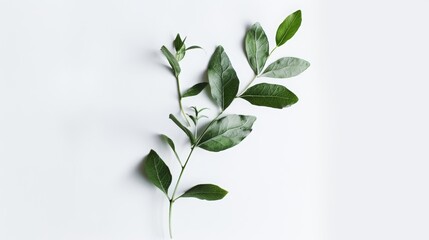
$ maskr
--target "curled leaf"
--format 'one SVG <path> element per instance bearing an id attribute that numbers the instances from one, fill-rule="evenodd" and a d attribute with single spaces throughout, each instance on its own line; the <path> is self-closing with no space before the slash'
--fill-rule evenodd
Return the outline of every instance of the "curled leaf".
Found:
<path id="1" fill-rule="evenodd" d="M 204 49 L 202 47 L 194 45 L 195 46 L 191 46 L 187 48 L 186 49 L 186 50 L 199 49 Z"/>
<path id="2" fill-rule="evenodd" d="M 174 152 L 176 151 L 175 149 L 175 145 L 173 141 L 174 140 L 172 140 L 167 136 L 163 134 L 161 134 L 161 136 L 167 143 Z"/>
<path id="3" fill-rule="evenodd" d="M 181 71 L 180 65 L 179 64 L 177 60 L 169 50 L 164 46 L 162 46 L 161 49 L 162 52 L 167 59 L 172 69 L 175 76 L 178 77 Z"/>
<path id="4" fill-rule="evenodd" d="M 193 144 L 195 143 L 195 139 L 194 136 L 191 131 L 187 128 L 172 114 L 170 114 L 169 117 L 183 132 L 187 135 L 192 145 Z"/>

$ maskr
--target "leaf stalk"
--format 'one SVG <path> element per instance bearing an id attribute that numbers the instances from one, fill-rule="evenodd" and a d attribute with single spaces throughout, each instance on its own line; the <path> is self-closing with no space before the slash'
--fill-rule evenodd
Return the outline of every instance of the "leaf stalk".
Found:
<path id="1" fill-rule="evenodd" d="M 181 113 L 184 119 L 186 120 L 187 126 L 190 126 L 190 123 L 185 113 L 183 108 L 182 101 L 183 98 L 181 93 L 180 82 L 179 77 L 176 77 L 177 92 L 178 94 L 178 100 Z"/>
<path id="2" fill-rule="evenodd" d="M 252 84 L 256 79 L 256 78 L 260 77 L 261 74 L 257 75 L 255 73 L 255 76 L 253 78 L 240 93 L 241 94 L 237 94 L 236 98 L 242 95 Z M 269 58 L 272 54 L 272 53 L 279 47 L 277 46 L 273 48 L 269 54 L 267 58 L 267 62 Z"/>

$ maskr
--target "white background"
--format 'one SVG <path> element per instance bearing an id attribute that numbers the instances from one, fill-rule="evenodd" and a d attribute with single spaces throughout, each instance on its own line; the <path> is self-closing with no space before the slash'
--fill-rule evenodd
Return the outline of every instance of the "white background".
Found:
<path id="1" fill-rule="evenodd" d="M 179 170 L 171 153 L 156 135 L 163 132 L 175 139 L 182 155 L 186 155 L 184 135 L 168 120 L 168 113 L 178 114 L 174 81 L 159 50 L 162 44 L 169 46 L 177 32 L 189 37 L 186 42 L 203 46 L 205 50 L 189 52 L 182 64 L 184 86 L 188 87 L 204 78 L 204 71 L 211 53 L 219 43 L 224 46 L 244 86 L 253 76 L 242 51 L 242 42 L 246 27 L 259 20 L 273 44 L 275 30 L 284 17 L 297 9 L 303 10 L 303 24 L 296 36 L 274 54 L 270 61 L 283 56 L 296 56 L 310 61 L 312 65 L 304 74 L 292 79 L 269 81 L 284 84 L 301 98 L 297 105 L 284 110 L 256 108 L 239 99 L 228 109 L 229 113 L 255 114 L 258 118 L 251 135 L 235 148 L 217 154 L 198 150 L 184 175 L 181 191 L 198 183 L 215 183 L 230 191 L 223 201 L 211 202 L 188 199 L 177 201 L 173 215 L 175 239 L 211 239 L 376 240 L 429 239 L 429 177 L 428 128 L 429 78 L 427 63 L 429 35 L 426 26 L 429 21 L 426 1 L 369 1 L 312 0 L 296 1 L 189 1 L 164 1 L 129 0 L 121 1 L 79 0 L 8 1 L 0 0 L 0 239 L 8 240 L 167 239 L 167 203 L 160 192 L 142 178 L 138 170 L 144 156 L 153 148 L 165 159 L 176 176 Z M 185 105 L 208 106 L 215 115 L 216 107 L 205 96 L 185 100 Z"/>

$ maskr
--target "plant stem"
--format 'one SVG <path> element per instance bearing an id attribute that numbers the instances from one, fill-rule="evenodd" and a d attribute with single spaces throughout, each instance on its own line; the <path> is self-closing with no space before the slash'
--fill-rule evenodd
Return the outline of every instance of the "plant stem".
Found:
<path id="1" fill-rule="evenodd" d="M 223 114 L 224 110 L 222 110 L 207 126 L 202 132 L 202 133 L 198 139 L 196 141 L 195 146 L 199 144 L 197 143 L 199 143 L 201 139 L 204 135 L 210 126 Z"/>
<path id="2" fill-rule="evenodd" d="M 174 200 L 175 195 L 178 187 L 180 183 L 182 176 L 185 170 L 191 156 L 194 150 L 195 146 L 196 145 L 192 146 L 189 154 L 182 168 L 176 183 L 171 199 Z"/>
<path id="3" fill-rule="evenodd" d="M 183 166 L 182 167 L 181 171 L 175 185 L 171 198 L 169 198 L 169 231 L 170 237 L 172 240 L 172 211 L 174 202 L 180 197 L 175 198 L 177 190 L 187 165 L 192 155 L 195 148 L 198 144 L 201 139 L 201 138 L 212 124 L 220 117 L 223 112 L 223 109 L 207 126 L 204 130 L 200 137 L 196 141 L 194 145 L 192 145 L 191 149 Z"/>
<path id="4" fill-rule="evenodd" d="M 255 76 L 253 78 L 241 92 L 241 93 L 236 96 L 237 97 L 241 96 L 252 84 L 255 80 L 257 78 L 262 74 L 260 73 L 259 75 L 255 74 Z M 269 54 L 267 58 L 267 60 L 278 47 L 279 46 L 277 46 L 273 48 Z"/>
<path id="5" fill-rule="evenodd" d="M 176 155 L 181 165 L 181 170 L 178 178 L 175 185 L 171 198 L 169 198 L 169 234 L 171 239 L 173 238 L 172 233 L 172 215 L 173 205 L 176 200 L 181 197 L 175 198 L 178 187 L 182 178 L 183 174 L 195 148 L 210 126 L 223 114 L 224 110 L 222 110 L 207 126 L 204 130 L 200 136 L 192 146 L 187 158 L 183 165 L 176 153 Z M 177 87 L 179 102 L 180 110 L 189 127 L 190 123 L 183 109 L 182 102 L 182 96 L 181 94 L 179 78 L 176 76 Z M 243 94 L 251 85 L 259 75 L 255 74 L 253 78 L 241 92 L 241 93 L 236 96 L 238 97 Z M 273 52 L 277 49 L 277 45 L 269 54 L 268 59 Z M 195 136 L 197 136 L 197 126 L 195 126 Z"/>
<path id="6" fill-rule="evenodd" d="M 251 85 L 258 76 L 259 75 L 255 75 L 253 78 L 246 86 L 241 92 L 242 93 L 237 94 L 236 98 L 237 97 L 238 97 L 242 95 Z"/>
<path id="7" fill-rule="evenodd" d="M 180 82 L 179 77 L 176 77 L 177 88 L 178 96 L 178 100 L 181 113 L 183 117 L 186 121 L 187 125 L 190 126 L 190 123 L 184 111 L 182 104 L 182 96 L 180 86 Z"/>
<path id="8" fill-rule="evenodd" d="M 174 201 L 178 199 L 174 197 L 176 196 L 175 195 L 181 180 L 183 174 L 187 165 L 196 145 L 193 145 L 185 162 L 183 166 L 182 167 L 180 174 L 178 178 L 172 195 L 170 199 L 168 200 L 170 201 L 169 206 L 169 231 L 170 237 L 172 240 L 172 212 Z"/>
<path id="9" fill-rule="evenodd" d="M 183 165 L 178 154 L 177 154 L 176 150 L 173 150 L 174 154 L 175 154 L 176 158 L 178 161 L 181 167 L 183 167 Z"/>
<path id="10" fill-rule="evenodd" d="M 275 46 L 269 54 L 267 60 L 271 55 L 278 47 L 277 45 L 276 48 Z"/>
<path id="11" fill-rule="evenodd" d="M 172 229 L 171 218 L 172 214 L 173 200 L 170 199 L 169 208 L 169 231 L 170 239 L 174 238 L 173 237 L 172 233 Z"/>

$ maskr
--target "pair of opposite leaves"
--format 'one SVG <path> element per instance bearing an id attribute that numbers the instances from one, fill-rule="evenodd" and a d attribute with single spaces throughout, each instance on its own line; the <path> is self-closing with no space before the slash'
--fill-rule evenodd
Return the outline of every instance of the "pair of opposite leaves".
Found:
<path id="1" fill-rule="evenodd" d="M 306 70 L 310 66 L 307 61 L 292 57 L 284 57 L 277 60 L 264 69 L 267 60 L 270 54 L 268 38 L 260 24 L 256 23 L 246 32 L 245 43 L 246 56 L 251 67 L 257 77 L 284 78 L 294 77 Z M 228 149 L 240 143 L 251 131 L 252 126 L 256 118 L 252 116 L 236 115 L 228 115 L 212 122 L 199 137 L 194 136 L 189 129 L 182 125 L 171 113 L 169 118 L 185 132 L 193 146 L 216 152 Z M 218 46 L 210 59 L 208 66 L 208 78 L 212 97 L 223 112 L 237 96 L 239 85 L 239 79 L 229 59 L 222 46 Z M 292 105 L 298 101 L 298 97 L 284 86 L 275 84 L 261 83 L 248 88 L 242 95 L 238 96 L 254 105 L 276 108 L 283 108 Z M 159 156 L 152 150 L 149 154 L 145 166 L 146 173 L 150 180 L 167 195 L 168 189 L 171 183 L 171 174 L 168 168 Z M 301 11 L 296 11 L 287 17 L 278 27 L 276 35 L 276 48 L 281 46 L 294 36 L 302 22 Z M 194 187 L 185 192 L 181 197 L 195 197 L 208 200 L 215 200 L 223 198 L 227 192 L 219 187 L 209 184 L 202 184 Z M 187 50 L 198 47 L 194 45 L 186 50 L 180 37 L 175 39 L 176 57 L 163 46 L 161 50 L 166 57 L 177 79 L 181 71 L 179 63 Z M 198 94 L 206 87 L 208 83 L 198 83 L 183 93 L 183 97 L 193 96 Z M 165 136 L 170 146 L 175 151 L 173 141 Z"/>

